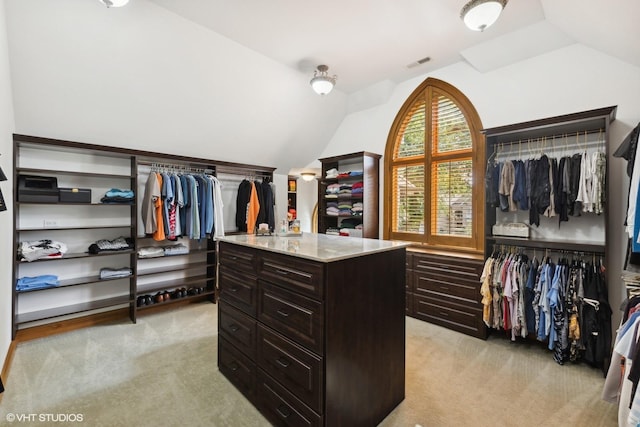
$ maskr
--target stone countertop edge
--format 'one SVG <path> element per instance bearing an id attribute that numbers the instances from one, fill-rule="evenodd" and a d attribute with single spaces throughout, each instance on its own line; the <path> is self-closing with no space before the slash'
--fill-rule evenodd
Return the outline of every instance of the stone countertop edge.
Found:
<path id="1" fill-rule="evenodd" d="M 215 240 L 297 257 L 325 263 L 343 260 L 360 256 L 405 248 L 411 244 L 409 242 L 384 240 L 310 233 L 304 233 L 300 236 L 280 236 L 276 235 L 266 236 L 259 236 L 248 234 L 231 235 L 219 237 Z"/>

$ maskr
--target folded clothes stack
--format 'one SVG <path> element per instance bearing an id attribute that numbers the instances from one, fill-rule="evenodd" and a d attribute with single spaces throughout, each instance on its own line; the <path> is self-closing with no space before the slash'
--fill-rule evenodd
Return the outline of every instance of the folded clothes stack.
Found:
<path id="1" fill-rule="evenodd" d="M 181 243 L 177 243 L 179 244 L 163 246 L 164 254 L 166 256 L 177 255 L 188 254 L 189 252 L 189 248 L 183 244 Z"/>
<path id="2" fill-rule="evenodd" d="M 27 277 L 23 277 L 18 279 L 16 285 L 16 291 L 26 291 L 31 290 L 44 289 L 59 286 L 58 276 L 54 275 L 39 275 L 41 276 Z"/>
<path id="3" fill-rule="evenodd" d="M 38 259 L 61 258 L 67 251 L 67 246 L 63 243 L 46 239 L 35 241 L 21 242 L 18 252 L 18 260 L 25 260 L 30 262 Z"/>
<path id="4" fill-rule="evenodd" d="M 100 199 L 102 203 L 121 204 L 129 204 L 133 203 L 135 196 L 133 190 L 124 190 L 113 188 L 106 192 L 104 197 Z"/>
<path id="5" fill-rule="evenodd" d="M 158 246 L 159 247 L 148 246 L 150 247 L 143 247 L 139 248 L 138 253 L 138 258 L 150 258 L 163 257 L 164 255 L 164 250 L 163 248 Z"/>
<path id="6" fill-rule="evenodd" d="M 133 249 L 134 245 L 133 239 L 123 237 L 119 237 L 112 240 L 104 239 L 99 240 L 89 246 L 88 252 L 92 254 L 97 254 L 101 252 L 110 251 L 119 251 Z"/>
<path id="7" fill-rule="evenodd" d="M 326 171 L 326 178 L 330 179 L 335 178 L 337 178 L 339 174 L 338 170 L 336 168 L 332 168 Z"/>
<path id="8" fill-rule="evenodd" d="M 185 245 L 181 243 L 177 243 L 179 244 L 160 246 L 153 246 L 143 247 L 139 248 L 138 253 L 138 258 L 153 258 L 166 256 L 183 255 L 189 253 L 189 248 Z"/>
<path id="9" fill-rule="evenodd" d="M 128 277 L 132 275 L 133 273 L 132 269 L 128 267 L 116 268 L 110 268 L 106 267 L 100 269 L 100 273 L 99 275 L 101 280 Z"/>

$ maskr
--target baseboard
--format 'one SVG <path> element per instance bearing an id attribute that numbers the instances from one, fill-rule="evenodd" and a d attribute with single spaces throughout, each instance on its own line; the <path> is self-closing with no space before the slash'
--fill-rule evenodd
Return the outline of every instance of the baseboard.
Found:
<path id="1" fill-rule="evenodd" d="M 7 379 L 9 375 L 10 366 L 11 366 L 14 354 L 17 344 L 16 340 L 11 341 L 11 342 L 6 355 L 2 369 L 0 373 L 0 379 L 1 377 L 6 390 L 6 385 Z M 2 398 L 5 393 L 0 393 L 0 403 L 2 402 Z"/>
<path id="2" fill-rule="evenodd" d="M 43 325 L 26 328 L 17 331 L 15 341 L 22 342 L 67 332 L 103 323 L 122 319 L 128 317 L 128 308 L 119 309 L 76 318 L 64 320 Z"/>

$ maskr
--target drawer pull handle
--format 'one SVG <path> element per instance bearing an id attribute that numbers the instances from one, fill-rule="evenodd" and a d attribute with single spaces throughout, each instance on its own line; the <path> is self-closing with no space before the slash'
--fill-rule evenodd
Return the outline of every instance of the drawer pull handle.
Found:
<path id="1" fill-rule="evenodd" d="M 231 324 L 233 325 L 229 325 L 229 329 L 233 332 L 237 332 L 239 329 L 238 325 L 236 324 Z"/>
<path id="2" fill-rule="evenodd" d="M 290 362 L 285 359 L 281 357 L 280 357 L 276 359 L 276 362 L 281 366 L 285 368 L 287 368 L 289 365 L 290 367 Z"/>
<path id="3" fill-rule="evenodd" d="M 229 365 L 229 366 L 231 370 L 235 372 L 236 371 L 237 371 L 239 367 L 237 363 L 233 362 Z"/>
<path id="4" fill-rule="evenodd" d="M 289 273 L 288 271 L 281 269 L 276 269 L 276 272 L 282 275 L 288 275 Z"/>
<path id="5" fill-rule="evenodd" d="M 235 256 L 230 256 L 230 259 L 235 261 L 235 260 L 239 259 Z"/>
<path id="6" fill-rule="evenodd" d="M 289 317 L 290 314 L 287 312 L 279 309 L 278 311 L 277 309 L 277 313 L 281 316 L 287 318 L 285 317 Z"/>
<path id="7" fill-rule="evenodd" d="M 234 286 L 235 287 L 231 287 L 229 290 L 231 291 L 229 292 L 236 293 L 238 292 L 238 288 Z"/>
<path id="8" fill-rule="evenodd" d="M 446 317 L 450 316 L 449 315 L 448 313 L 444 312 L 440 312 L 440 315 Z"/>
<path id="9" fill-rule="evenodd" d="M 291 411 L 290 410 L 287 406 L 283 405 L 280 405 L 276 410 L 281 417 L 286 419 L 287 418 L 291 415 Z"/>

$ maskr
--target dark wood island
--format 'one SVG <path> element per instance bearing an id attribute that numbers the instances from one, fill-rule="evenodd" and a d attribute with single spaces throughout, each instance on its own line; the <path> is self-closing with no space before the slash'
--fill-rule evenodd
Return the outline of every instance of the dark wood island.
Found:
<path id="1" fill-rule="evenodd" d="M 296 237 L 240 235 L 219 238 L 218 284 L 220 293 L 218 363 L 219 370 L 275 425 L 300 426 L 376 426 L 404 399 L 405 370 L 405 243 L 318 234 L 305 234 Z"/>

